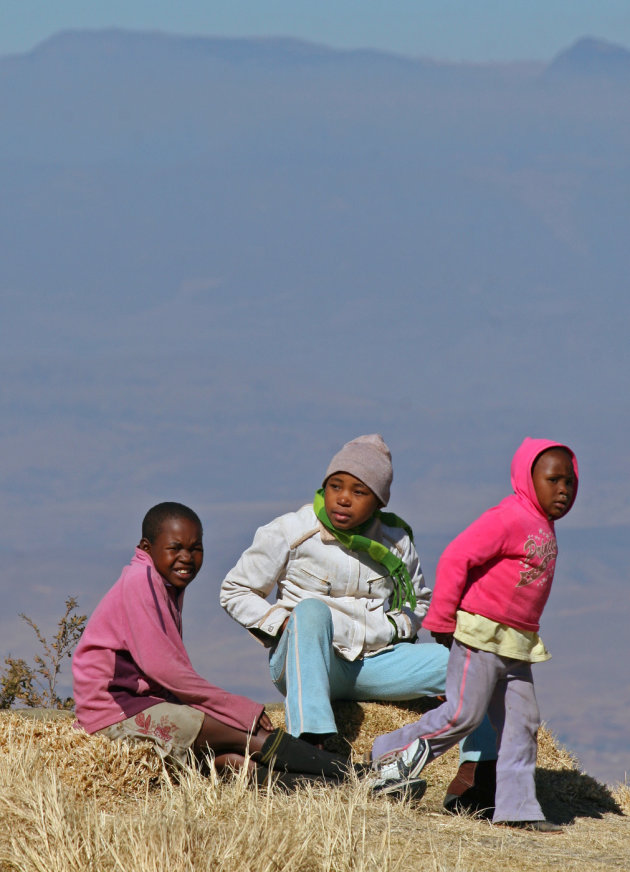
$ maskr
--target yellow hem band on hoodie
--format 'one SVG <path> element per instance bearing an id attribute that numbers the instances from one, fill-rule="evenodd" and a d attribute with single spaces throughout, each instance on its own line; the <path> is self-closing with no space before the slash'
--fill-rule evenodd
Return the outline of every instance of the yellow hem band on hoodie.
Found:
<path id="1" fill-rule="evenodd" d="M 458 609 L 456 630 L 453 636 L 460 642 L 470 647 L 494 653 L 506 657 L 528 662 L 543 662 L 549 660 L 551 656 L 537 632 L 516 629 L 494 621 L 483 616 L 469 613 Z"/>

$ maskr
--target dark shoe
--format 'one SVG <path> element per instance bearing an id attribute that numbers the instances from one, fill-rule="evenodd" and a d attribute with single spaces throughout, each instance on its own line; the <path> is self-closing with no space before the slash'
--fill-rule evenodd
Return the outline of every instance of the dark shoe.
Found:
<path id="1" fill-rule="evenodd" d="M 348 777 L 351 766 L 347 757 L 323 750 L 318 750 L 310 744 L 288 734 L 280 728 L 276 728 L 267 738 L 263 744 L 259 756 L 260 763 L 267 767 L 280 772 L 290 772 L 303 775 L 322 776 L 340 781 Z"/>
<path id="2" fill-rule="evenodd" d="M 408 799 L 414 801 L 418 801 L 423 797 L 427 787 L 427 782 L 419 778 L 413 778 L 402 781 L 391 781 L 372 787 L 372 792 L 381 795 L 385 796 L 390 799 Z"/>
<path id="3" fill-rule="evenodd" d="M 339 780 L 336 778 L 327 778 L 324 776 L 306 775 L 302 773 L 294 773 L 286 771 L 282 772 L 271 770 L 266 767 L 258 764 L 255 771 L 254 780 L 260 787 L 274 787 L 285 793 L 292 793 L 296 788 L 303 787 L 309 784 L 316 786 L 339 786 Z"/>
<path id="4" fill-rule="evenodd" d="M 544 820 L 524 821 L 503 821 L 499 822 L 501 825 L 544 834 L 559 834 L 565 832 L 564 828 L 549 821 Z"/>
<path id="5" fill-rule="evenodd" d="M 300 734 L 299 738 L 304 741 L 312 745 L 319 750 L 325 750 L 325 744 L 326 740 L 331 738 L 336 734 L 332 733 L 321 734 L 304 732 Z"/>
<path id="6" fill-rule="evenodd" d="M 461 764 L 455 777 L 449 785 L 443 804 L 444 808 L 452 814 L 474 814 L 491 820 L 494 811 L 495 803 L 496 775 L 496 760 L 478 762 L 468 761 Z"/>

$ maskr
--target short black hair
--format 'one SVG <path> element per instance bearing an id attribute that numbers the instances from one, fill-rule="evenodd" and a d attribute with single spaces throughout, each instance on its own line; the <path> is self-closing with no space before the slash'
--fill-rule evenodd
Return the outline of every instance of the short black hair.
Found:
<path id="1" fill-rule="evenodd" d="M 198 516 L 192 509 L 178 502 L 162 502 L 149 509 L 144 518 L 142 524 L 142 538 L 153 544 L 160 533 L 164 522 L 168 520 L 184 518 L 198 525 L 199 529 L 203 534 L 203 528 L 200 520 Z"/>

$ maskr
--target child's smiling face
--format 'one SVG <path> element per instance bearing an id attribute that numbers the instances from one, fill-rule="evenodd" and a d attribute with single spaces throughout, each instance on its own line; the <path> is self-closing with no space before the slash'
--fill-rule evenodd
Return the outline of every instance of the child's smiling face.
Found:
<path id="1" fill-rule="evenodd" d="M 350 530 L 358 527 L 370 518 L 379 506 L 378 498 L 364 483 L 354 476 L 348 473 L 341 472 L 332 474 L 325 483 L 324 498 L 326 512 L 334 527 L 340 530 Z"/>
<path id="2" fill-rule="evenodd" d="M 554 448 L 543 452 L 536 460 L 532 469 L 532 479 L 539 504 L 549 519 L 557 520 L 563 517 L 571 508 L 575 493 L 575 475 L 571 455 L 563 448 Z"/>
<path id="3" fill-rule="evenodd" d="M 198 524 L 185 517 L 167 518 L 163 523 L 158 534 L 152 543 L 144 537 L 140 542 L 139 547 L 150 555 L 156 569 L 165 580 L 178 590 L 183 590 L 196 577 L 203 563 L 203 555 L 202 532 Z"/>

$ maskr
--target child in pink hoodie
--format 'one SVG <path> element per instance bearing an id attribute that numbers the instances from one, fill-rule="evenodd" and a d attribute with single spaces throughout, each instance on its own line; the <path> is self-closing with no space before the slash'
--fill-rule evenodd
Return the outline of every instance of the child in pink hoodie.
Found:
<path id="1" fill-rule="evenodd" d="M 279 770 L 281 783 L 290 788 L 296 777 L 341 779 L 346 775 L 347 761 L 343 756 L 319 750 L 273 727 L 262 705 L 247 698 L 232 694 L 208 682 L 194 670 L 182 641 L 182 609 L 185 590 L 198 574 L 203 561 L 202 526 L 197 514 L 180 503 L 168 502 L 152 507 L 144 518 L 140 543 L 130 564 L 124 568 L 121 577 L 98 604 L 86 627 L 72 660 L 77 721 L 89 733 L 101 733 L 113 739 L 151 739 L 161 756 L 183 763 L 191 753 L 213 756 L 217 769 L 244 766 L 248 750 L 252 755 L 247 768 L 265 782 L 270 767 Z"/>
<path id="2" fill-rule="evenodd" d="M 511 475 L 514 494 L 483 514 L 448 546 L 440 559 L 433 596 L 424 624 L 437 641 L 450 648 L 446 685 L 446 702 L 415 723 L 376 739 L 371 753 L 377 782 L 403 782 L 418 775 L 424 766 L 474 730 L 487 713 L 497 733 L 498 754 L 494 822 L 545 832 L 561 832 L 561 828 L 545 820 L 535 792 L 536 741 L 539 717 L 530 665 L 550 658 L 538 634 L 540 617 L 550 592 L 557 555 L 554 521 L 566 516 L 576 497 L 579 471 L 574 453 L 566 446 L 547 440 L 526 438 L 513 457 Z"/>

